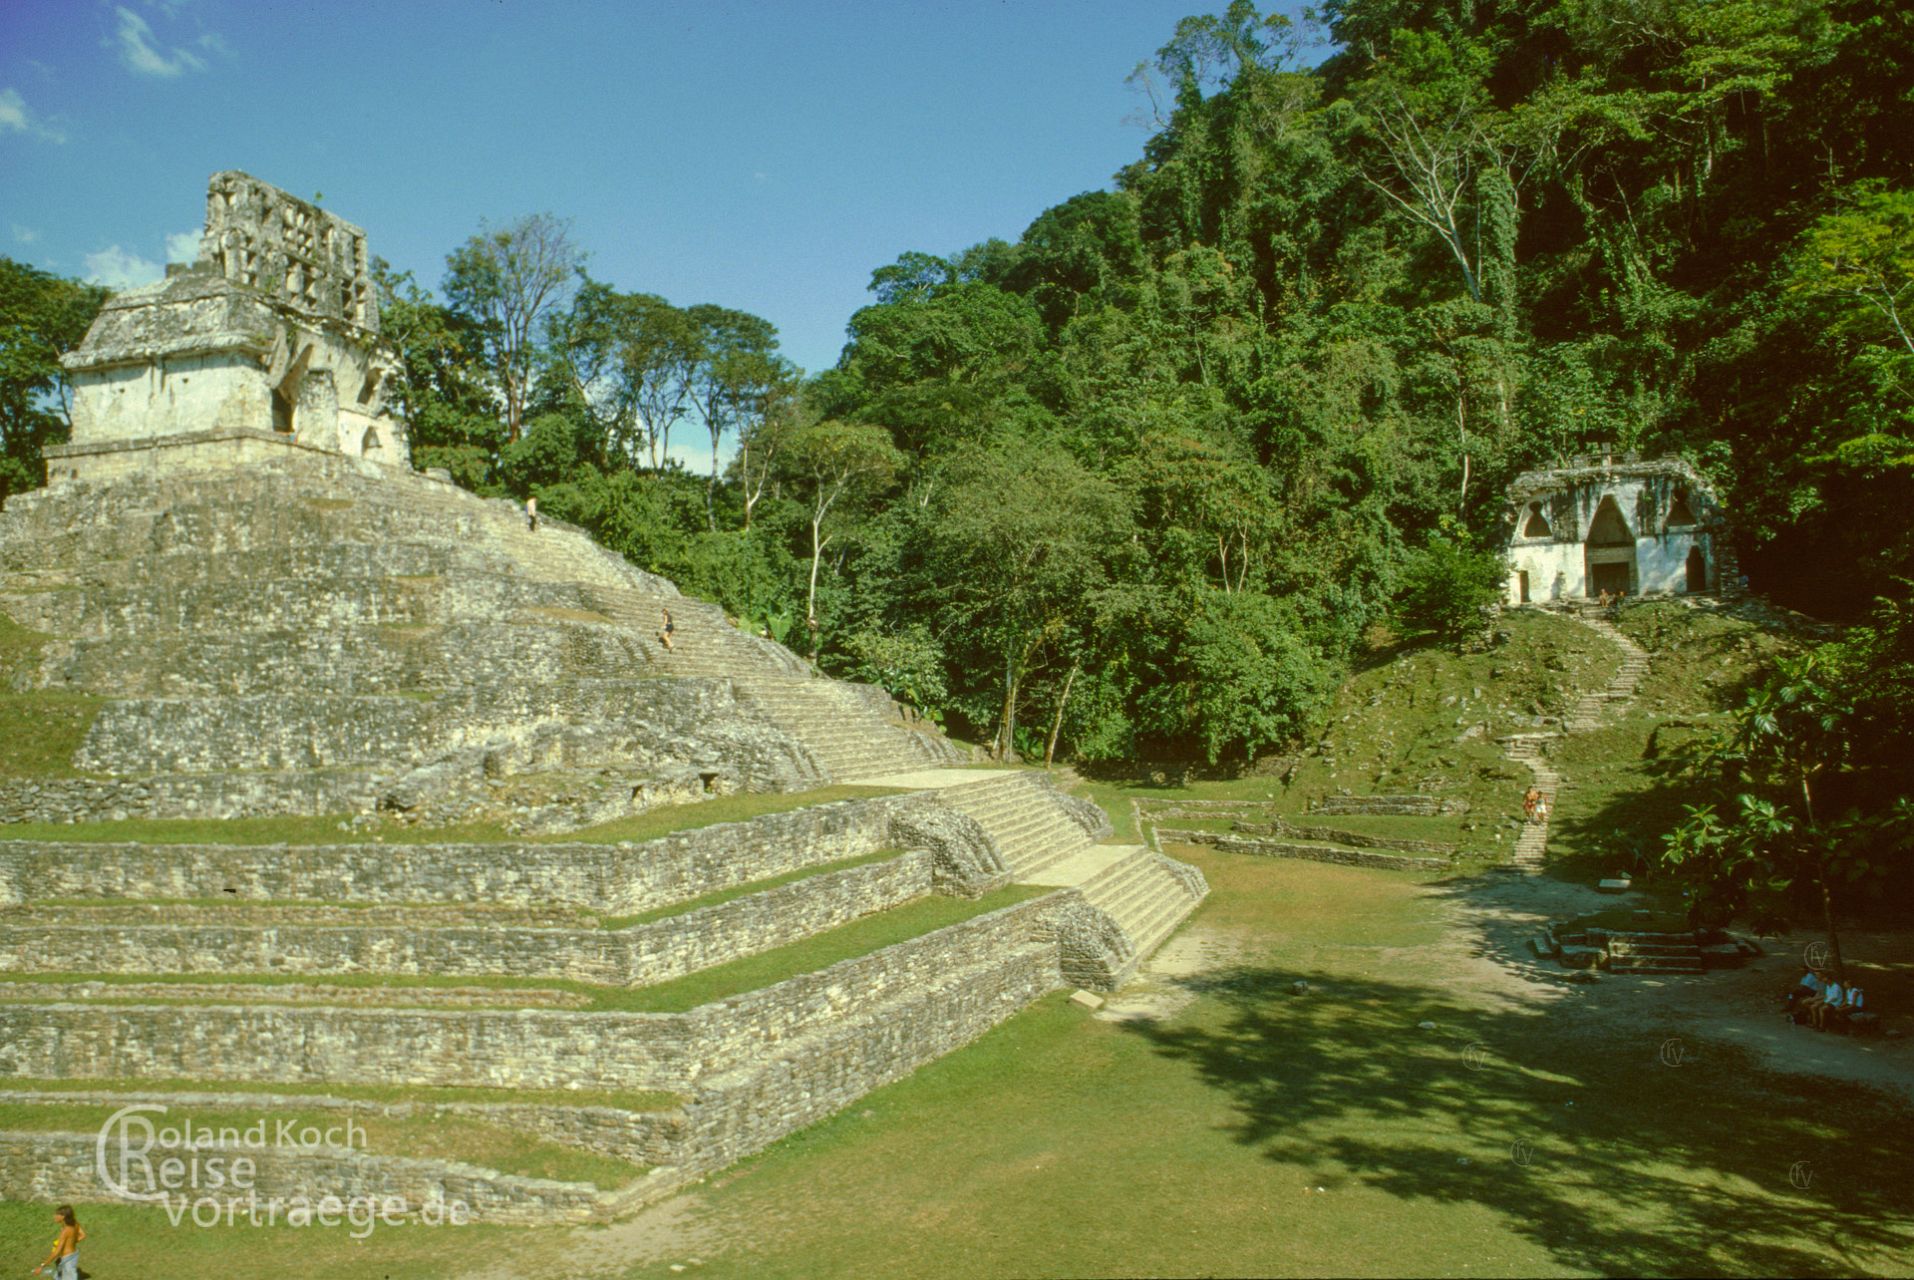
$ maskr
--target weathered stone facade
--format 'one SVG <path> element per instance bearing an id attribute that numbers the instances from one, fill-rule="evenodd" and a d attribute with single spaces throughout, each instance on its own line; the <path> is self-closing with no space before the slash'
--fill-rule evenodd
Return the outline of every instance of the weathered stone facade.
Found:
<path id="1" fill-rule="evenodd" d="M 410 467 L 404 427 L 385 413 L 383 384 L 393 359 L 380 341 L 365 232 L 337 216 L 240 172 L 221 172 L 210 179 L 207 220 L 196 263 L 170 266 L 163 282 L 121 293 L 108 301 L 81 346 L 63 360 L 72 386 L 72 442 L 47 451 L 51 481 L 108 479 L 145 466 L 245 465 L 276 447 L 301 446 L 392 468 Z"/>
<path id="2" fill-rule="evenodd" d="M 1689 464 L 1676 458 L 1648 461 L 1606 454 L 1573 460 L 1568 466 L 1519 475 L 1509 491 L 1509 575 L 1505 593 L 1508 604 L 1539 603 L 1617 595 L 1693 594 L 1717 590 L 1724 581 L 1726 518 L 1706 485 Z"/>

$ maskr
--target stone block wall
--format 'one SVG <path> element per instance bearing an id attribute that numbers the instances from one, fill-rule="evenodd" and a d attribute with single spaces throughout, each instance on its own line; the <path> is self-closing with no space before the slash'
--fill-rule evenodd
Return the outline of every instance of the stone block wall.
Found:
<path id="1" fill-rule="evenodd" d="M 149 899 L 230 897 L 236 900 L 573 906 L 618 915 L 639 914 L 744 884 L 895 846 L 889 824 L 898 805 L 924 802 L 916 796 L 836 802 L 679 832 L 646 842 L 616 845 L 572 843 L 271 846 L 126 844 L 83 842 L 0 841 L 0 895 L 12 884 L 15 902 L 35 898 Z"/>
<path id="2" fill-rule="evenodd" d="M 921 852 L 817 876 L 649 923 L 618 929 L 497 926 L 479 923 L 435 927 L 427 915 L 415 926 L 165 924 L 0 923 L 0 971 L 138 974 L 374 974 L 543 978 L 610 985 L 647 986 L 780 946 L 927 894 L 932 888 L 931 857 Z"/>
<path id="3" fill-rule="evenodd" d="M 1402 870 L 1446 870 L 1452 866 L 1452 859 L 1445 857 L 1426 857 L 1377 852 L 1364 849 L 1306 844 L 1265 837 L 1242 836 L 1210 831 L 1157 828 L 1157 838 L 1166 842 L 1209 846 L 1226 851 L 1314 861 L 1334 864 Z"/>
<path id="4" fill-rule="evenodd" d="M 367 1083 L 538 1089 L 687 1090 L 704 1078 L 748 1064 L 801 1035 L 879 1009 L 958 970 L 976 966 L 1031 944 L 1053 930 L 1045 918 L 1055 894 L 988 914 L 785 982 L 677 1014 L 520 1010 L 198 1005 L 162 1006 L 0 1005 L 0 1076 L 36 1078 L 170 1078 L 298 1083 L 348 1079 Z"/>
<path id="5" fill-rule="evenodd" d="M 313 1203 L 325 1195 L 363 1205 L 399 1196 L 410 1207 L 405 1216 L 417 1216 L 427 1204 L 463 1205 L 471 1221 L 505 1225 L 537 1226 L 605 1219 L 627 1204 L 643 1203 L 642 1192 L 662 1193 L 668 1187 L 646 1188 L 642 1184 L 610 1194 L 588 1184 L 518 1177 L 455 1162 L 329 1149 L 268 1147 L 244 1152 L 257 1166 L 252 1188 L 260 1198 L 262 1223 L 272 1198 L 288 1203 L 300 1198 Z M 95 1134 L 0 1132 L 0 1199 L 84 1203 L 109 1199 L 96 1170 Z M 244 1218 L 247 1200 L 242 1192 L 237 1212 Z M 283 1203 L 278 1221 L 286 1221 Z"/>

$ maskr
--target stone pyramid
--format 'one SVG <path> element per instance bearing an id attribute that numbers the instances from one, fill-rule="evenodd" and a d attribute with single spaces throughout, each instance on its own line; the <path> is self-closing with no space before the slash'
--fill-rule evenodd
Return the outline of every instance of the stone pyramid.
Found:
<path id="1" fill-rule="evenodd" d="M 196 267 L 116 301 L 75 357 L 75 440 L 50 458 L 54 482 L 0 508 L 0 697 L 40 749 L 0 743 L 0 1197 L 56 1201 L 113 1199 L 98 1172 L 99 1132 L 42 1121 L 139 1103 L 214 1117 L 321 1113 L 384 1125 L 381 1147 L 254 1150 L 259 1196 L 399 1197 L 415 1212 L 449 1199 L 487 1222 L 532 1223 L 614 1217 L 847 1105 L 1063 988 L 1120 986 L 1207 892 L 1201 874 L 1148 848 L 1111 843 L 1103 812 L 1030 771 L 964 767 L 965 754 L 877 690 L 834 681 L 569 529 L 412 471 L 381 403 L 376 318 L 362 303 L 363 233 L 242 174 L 214 176 L 206 241 Z M 165 818 L 326 818 L 328 843 L 161 842 Z M 531 1147 L 600 1162 L 597 1175 L 551 1178 L 413 1149 L 426 1131 L 471 1133 L 495 1163 Z M 657 810 L 683 828 L 642 840 L 564 834 Z M 480 818 L 517 834 L 484 843 L 433 837 L 433 827 Z M 796 793 L 741 820 L 698 819 L 701 806 L 729 813 L 770 793 Z M 677 628 L 669 649 L 657 637 L 666 608 Z"/>

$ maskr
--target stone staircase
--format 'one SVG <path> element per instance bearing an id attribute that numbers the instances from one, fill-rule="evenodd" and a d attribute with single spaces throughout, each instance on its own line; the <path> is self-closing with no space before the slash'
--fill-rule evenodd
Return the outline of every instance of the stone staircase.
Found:
<path id="1" fill-rule="evenodd" d="M 939 790 L 937 800 L 974 820 L 999 848 L 1012 879 L 1018 883 L 1076 889 L 1087 904 L 1108 919 L 1124 939 L 1126 953 L 1112 985 L 1122 982 L 1192 913 L 1208 890 L 1196 870 L 1143 846 L 1096 844 L 1094 831 L 1084 823 L 1088 810 L 1060 803 L 1058 794 L 1041 773 L 1020 771 Z"/>
<path id="2" fill-rule="evenodd" d="M 1600 689 L 1581 696 L 1564 718 L 1563 732 L 1569 734 L 1591 732 L 1601 727 L 1605 713 L 1630 705 L 1650 667 L 1650 655 L 1602 616 L 1576 608 L 1565 615 L 1603 636 L 1621 651 L 1622 661 L 1615 675 Z M 1499 740 L 1507 757 L 1529 769 L 1535 788 L 1542 794 L 1552 820 L 1563 779 L 1548 761 L 1547 744 L 1560 738 L 1561 734 L 1539 732 L 1512 734 Z M 1541 870 L 1545 863 L 1549 820 L 1525 822 L 1506 869 L 1533 872 Z"/>
<path id="3" fill-rule="evenodd" d="M 1548 816 L 1525 822 L 1512 851 L 1511 865 L 1518 870 L 1539 871 L 1545 862 L 1548 831 L 1561 781 L 1560 777 L 1548 761 L 1546 747 L 1557 735 L 1548 733 L 1513 734 L 1501 740 L 1506 756 L 1529 769 L 1533 785 L 1548 805 Z"/>
<path id="4" fill-rule="evenodd" d="M 878 689 L 862 690 L 844 683 L 815 677 L 784 678 L 750 677 L 733 682 L 742 701 L 801 741 L 831 776 L 840 780 L 866 778 L 911 767 L 962 763 L 965 755 L 947 739 L 923 726 L 905 724 L 902 710 Z M 884 717 L 892 723 L 873 723 L 873 695 L 891 710 Z"/>
<path id="5" fill-rule="evenodd" d="M 1070 813 L 1055 804 L 1048 787 L 1040 784 L 1034 774 L 1005 771 L 1001 777 L 951 787 L 938 792 L 939 802 L 975 820 L 998 845 L 1013 879 L 1026 883 L 1054 883 L 1043 873 L 1092 846 L 1088 831 Z"/>
<path id="6" fill-rule="evenodd" d="M 1608 710 L 1621 708 L 1632 702 L 1650 666 L 1649 655 L 1606 619 L 1596 614 L 1578 611 L 1570 615 L 1583 625 L 1601 635 L 1621 651 L 1624 659 L 1615 676 L 1601 689 L 1585 695 L 1576 703 L 1565 718 L 1565 729 L 1570 733 L 1588 732 L 1600 727 L 1602 716 Z"/>
<path id="7" fill-rule="evenodd" d="M 1607 941 L 1608 968 L 1611 973 L 1662 974 L 1703 972 L 1706 967 L 1700 944 L 1691 936 L 1683 938 L 1676 935 L 1656 933 L 1651 934 L 1618 932 L 1609 934 Z"/>

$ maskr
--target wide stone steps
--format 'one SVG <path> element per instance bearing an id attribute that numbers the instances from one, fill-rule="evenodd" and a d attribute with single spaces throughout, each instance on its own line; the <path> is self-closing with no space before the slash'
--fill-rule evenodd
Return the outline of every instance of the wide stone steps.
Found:
<path id="1" fill-rule="evenodd" d="M 1082 829 L 1060 814 L 1055 819 L 1035 818 L 1012 824 L 1002 824 L 980 819 L 979 824 L 995 840 L 1014 879 L 1027 880 L 1071 856 L 1090 843 Z"/>
<path id="2" fill-rule="evenodd" d="M 1081 887 L 1086 898 L 1115 919 L 1135 938 L 1147 933 L 1146 926 L 1154 922 L 1166 908 L 1174 905 L 1173 900 L 1186 897 L 1179 882 L 1162 867 L 1160 859 L 1152 852 L 1145 849 Z"/>

